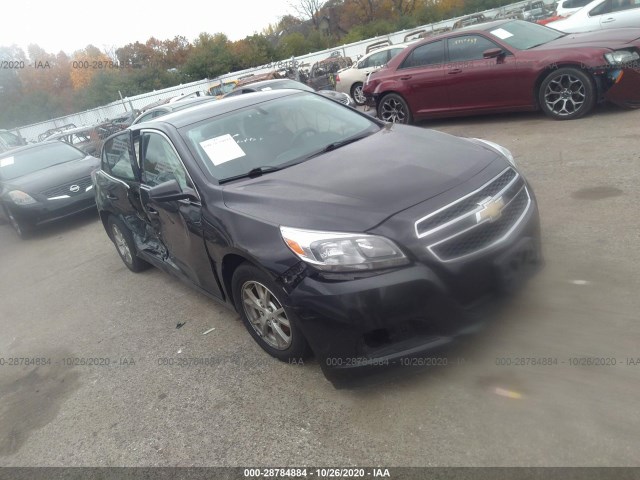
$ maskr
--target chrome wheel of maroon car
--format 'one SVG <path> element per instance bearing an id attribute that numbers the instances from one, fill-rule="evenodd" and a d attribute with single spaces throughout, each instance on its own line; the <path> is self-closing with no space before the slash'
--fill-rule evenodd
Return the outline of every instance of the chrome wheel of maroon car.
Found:
<path id="1" fill-rule="evenodd" d="M 556 71 L 549 75 L 543 82 L 541 86 L 540 97 L 540 102 L 543 109 L 547 115 L 557 119 L 572 119 L 581 117 L 590 111 L 595 103 L 594 87 L 589 76 L 583 72 L 572 68 L 564 68 Z"/>
<path id="2" fill-rule="evenodd" d="M 411 123 L 411 114 L 408 106 L 402 97 L 396 94 L 389 94 L 383 97 L 378 107 L 378 114 L 379 118 L 386 122 L 406 124 Z"/>

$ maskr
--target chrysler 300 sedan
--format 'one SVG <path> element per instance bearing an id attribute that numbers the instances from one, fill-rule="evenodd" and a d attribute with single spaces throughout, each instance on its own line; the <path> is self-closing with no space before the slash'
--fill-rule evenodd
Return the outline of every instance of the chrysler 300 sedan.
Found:
<path id="1" fill-rule="evenodd" d="M 500 20 L 452 31 L 414 44 L 397 55 L 385 66 L 370 76 L 363 90 L 369 104 L 376 107 L 379 118 L 390 122 L 407 123 L 428 118 L 504 112 L 541 110 L 550 117 L 560 120 L 576 119 L 588 114 L 599 101 L 607 100 L 627 108 L 640 108 L 640 27 L 578 34 L 568 34 L 523 20 Z"/>
<path id="2" fill-rule="evenodd" d="M 473 326 L 469 306 L 521 284 L 541 261 L 538 212 L 533 191 L 516 166 L 510 151 L 489 141 L 461 138 L 415 127 L 387 124 L 314 93 L 291 90 L 272 90 L 209 103 L 140 124 L 109 138 L 103 147 L 101 167 L 94 176 L 99 213 L 107 233 L 126 266 L 136 273 L 151 264 L 179 277 L 207 295 L 234 306 L 255 341 L 268 353 L 284 361 L 315 354 L 327 374 L 343 369 L 393 361 L 442 345 Z"/>

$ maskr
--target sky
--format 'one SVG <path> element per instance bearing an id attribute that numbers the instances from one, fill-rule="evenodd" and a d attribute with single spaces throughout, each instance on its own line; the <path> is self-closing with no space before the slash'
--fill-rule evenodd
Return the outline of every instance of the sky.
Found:
<path id="1" fill-rule="evenodd" d="M 11 0 L 2 4 L 2 26 L 0 30 L 0 46 L 18 45 L 26 52 L 26 47 L 34 42 L 49 53 L 57 54 L 61 50 L 70 54 L 91 44 L 102 50 L 110 51 L 136 41 L 144 42 L 152 36 L 160 40 L 170 39 L 180 34 L 192 42 L 202 32 L 226 34 L 232 42 L 260 32 L 270 24 L 276 23 L 282 15 L 295 13 L 287 0 L 172 0 L 160 1 L 138 0 L 63 0 L 59 1 L 43 0 Z"/>

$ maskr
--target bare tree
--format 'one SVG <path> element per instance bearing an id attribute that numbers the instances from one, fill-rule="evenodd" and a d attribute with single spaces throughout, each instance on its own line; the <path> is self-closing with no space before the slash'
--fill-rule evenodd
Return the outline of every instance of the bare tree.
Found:
<path id="1" fill-rule="evenodd" d="M 290 7 L 294 9 L 298 15 L 306 19 L 310 19 L 317 30 L 319 23 L 319 10 L 324 6 L 325 1 L 321 0 L 298 0 L 297 3 L 289 3 Z"/>

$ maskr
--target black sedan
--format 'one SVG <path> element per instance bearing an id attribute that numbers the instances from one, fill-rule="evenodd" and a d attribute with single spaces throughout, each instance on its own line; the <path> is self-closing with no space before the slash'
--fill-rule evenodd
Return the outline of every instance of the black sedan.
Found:
<path id="1" fill-rule="evenodd" d="M 468 305 L 519 285 L 541 262 L 538 212 L 532 189 L 518 170 L 508 149 L 484 140 L 462 138 L 408 126 L 387 124 L 311 92 L 280 90 L 244 95 L 196 107 L 136 126 L 106 140 L 101 165 L 94 178 L 99 213 L 107 233 L 127 267 L 136 273 L 150 264 L 176 275 L 202 292 L 234 307 L 257 343 L 271 355 L 287 362 L 314 352 L 329 378 L 338 369 L 386 364 L 435 348 L 470 330 L 472 316 L 465 314 Z"/>
<path id="2" fill-rule="evenodd" d="M 24 238 L 37 226 L 57 220 L 90 209 L 95 209 L 95 201 L 91 177 L 91 172 L 100 166 L 100 160 L 76 148 L 60 141 L 49 141 L 16 149 L 0 155 L 0 207 L 19 236 Z"/>

